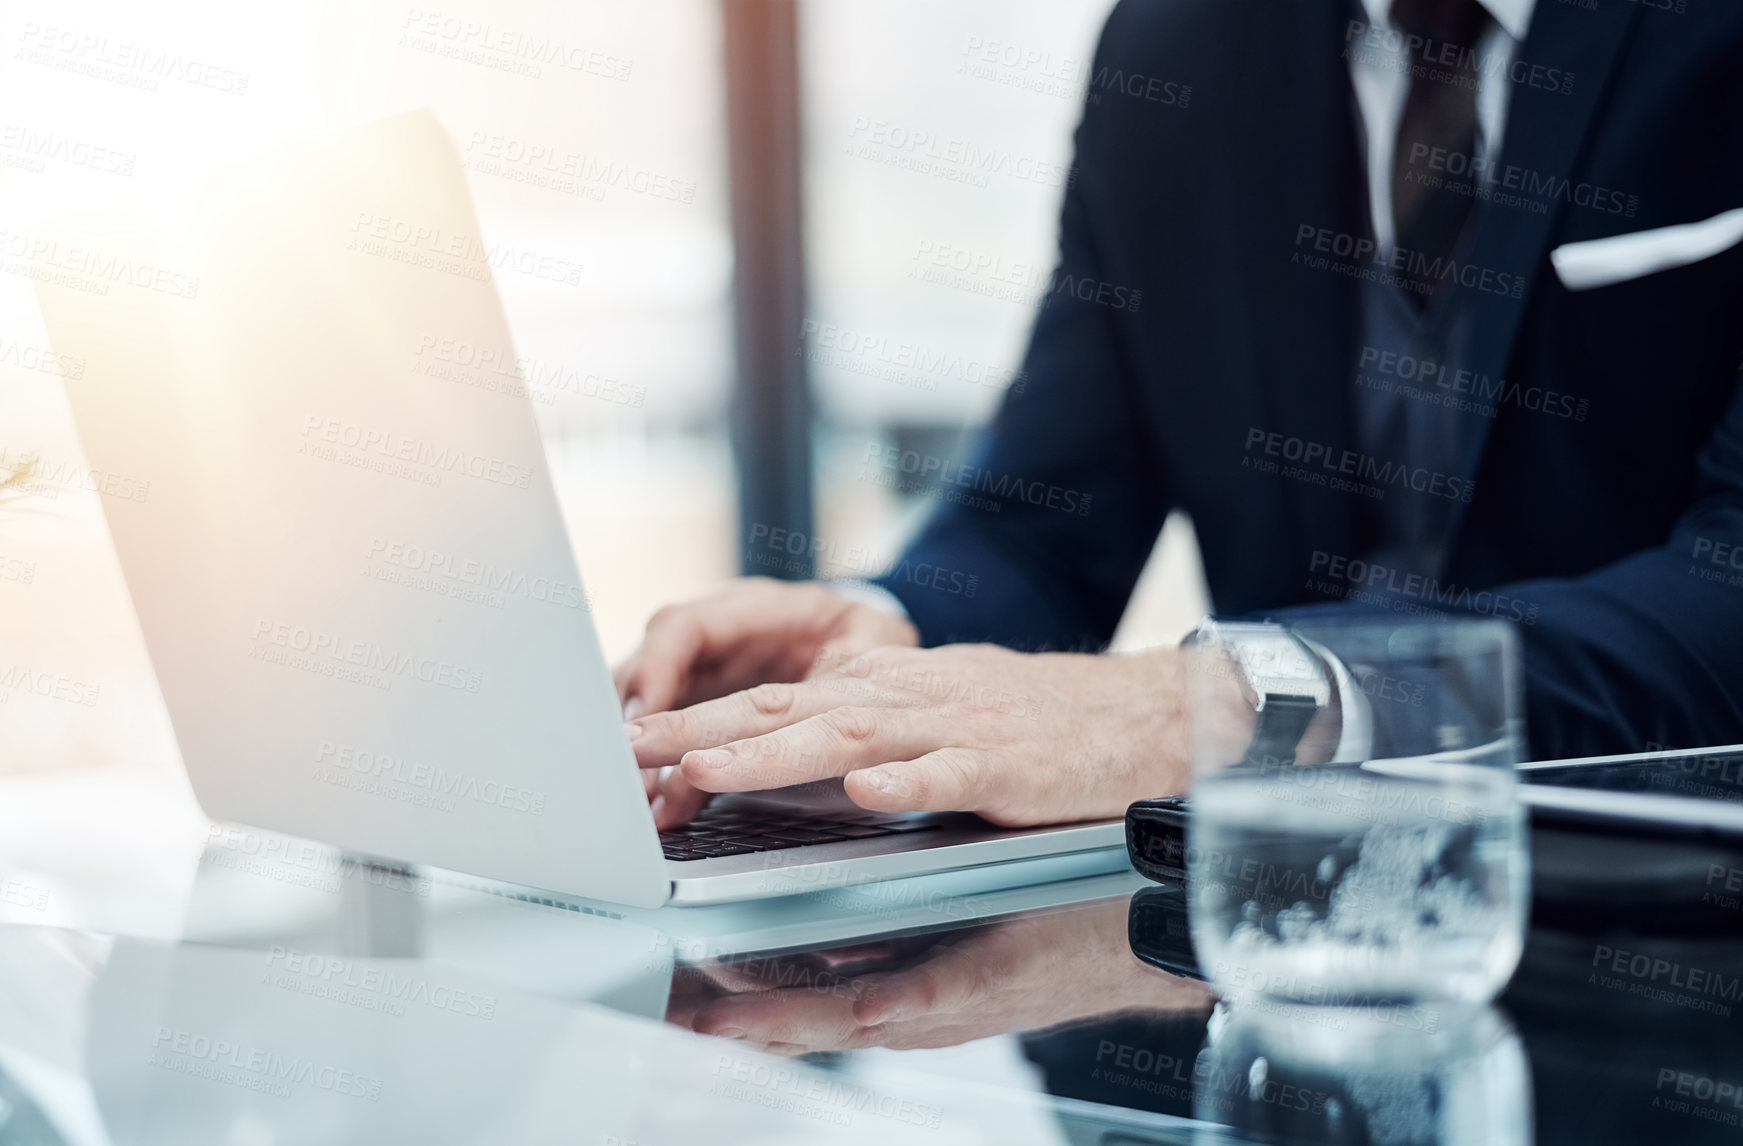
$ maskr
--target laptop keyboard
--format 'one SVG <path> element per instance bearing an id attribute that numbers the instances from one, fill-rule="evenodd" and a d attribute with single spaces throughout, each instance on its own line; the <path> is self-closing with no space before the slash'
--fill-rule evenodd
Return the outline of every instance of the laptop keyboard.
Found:
<path id="1" fill-rule="evenodd" d="M 872 813 L 823 816 L 789 814 L 770 809 L 714 811 L 706 808 L 686 827 L 659 833 L 665 858 L 681 861 L 782 850 L 816 844 L 891 836 L 938 829 L 936 823 L 911 821 Z"/>

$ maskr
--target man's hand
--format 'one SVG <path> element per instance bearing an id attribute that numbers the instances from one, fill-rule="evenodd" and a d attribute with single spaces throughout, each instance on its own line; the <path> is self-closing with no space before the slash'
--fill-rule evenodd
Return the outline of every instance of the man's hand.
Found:
<path id="1" fill-rule="evenodd" d="M 1179 653 L 1169 650 L 1139 655 L 1021 654 L 988 645 L 959 645 L 930 650 L 885 647 L 857 657 L 827 657 L 804 683 L 766 684 L 678 711 L 644 716 L 628 726 L 638 761 L 646 770 L 676 765 L 684 782 L 704 792 L 754 791 L 843 775 L 853 802 L 875 811 L 971 811 L 1006 827 L 1116 817 L 1136 799 L 1183 791 L 1190 771 Z"/>
<path id="2" fill-rule="evenodd" d="M 789 682 L 803 679 L 819 661 L 832 662 L 880 646 L 918 644 L 918 633 L 908 621 L 845 598 L 821 586 L 750 577 L 702 600 L 660 610 L 650 621 L 641 647 L 613 673 L 627 719 L 706 701 L 766 682 Z M 707 797 L 677 773 L 646 772 L 643 777 L 661 831 L 689 820 Z"/>
<path id="3" fill-rule="evenodd" d="M 1208 1011 L 1215 999 L 1207 985 L 1146 967 L 1133 955 L 1126 935 L 1128 896 L 1114 900 L 972 928 L 940 941 L 915 966 L 895 971 L 842 972 L 769 958 L 741 966 L 724 962 L 695 969 L 675 983 L 667 1020 L 705 1034 L 745 1040 L 775 1052 L 791 1054 L 880 1046 L 903 1049 L 951 1046 L 999 1034 L 1039 1030 L 1106 1014 Z M 692 987 L 685 979 L 706 978 Z"/>

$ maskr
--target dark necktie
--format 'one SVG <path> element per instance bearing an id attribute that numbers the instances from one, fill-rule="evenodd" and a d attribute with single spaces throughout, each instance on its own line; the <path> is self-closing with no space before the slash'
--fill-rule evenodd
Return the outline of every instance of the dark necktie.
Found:
<path id="1" fill-rule="evenodd" d="M 1444 154 L 1474 158 L 1477 141 L 1477 88 L 1481 73 L 1476 48 L 1489 23 L 1489 15 L 1476 0 L 1393 0 L 1389 15 L 1395 28 L 1413 38 L 1408 57 L 1411 79 L 1392 158 L 1391 177 L 1392 206 L 1397 246 L 1429 264 L 1451 255 L 1475 198 L 1470 192 L 1431 186 L 1433 179 L 1462 183 L 1474 181 L 1466 165 L 1454 165 L 1466 173 L 1461 176 L 1448 175 Z M 1420 306 L 1428 295 L 1406 292 Z M 1443 153 L 1442 162 L 1431 162 L 1437 153 Z"/>

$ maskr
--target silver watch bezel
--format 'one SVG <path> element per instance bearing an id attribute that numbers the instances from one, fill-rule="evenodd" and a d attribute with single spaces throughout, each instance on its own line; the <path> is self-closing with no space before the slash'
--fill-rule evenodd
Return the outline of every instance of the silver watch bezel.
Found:
<path id="1" fill-rule="evenodd" d="M 1311 701 L 1316 708 L 1323 709 L 1331 704 L 1333 684 L 1324 662 L 1297 636 L 1280 625 L 1252 623 L 1207 623 L 1195 636 L 1196 642 L 1213 641 L 1226 649 L 1234 659 L 1255 699 L 1257 709 L 1262 711 L 1270 697 L 1292 697 Z"/>

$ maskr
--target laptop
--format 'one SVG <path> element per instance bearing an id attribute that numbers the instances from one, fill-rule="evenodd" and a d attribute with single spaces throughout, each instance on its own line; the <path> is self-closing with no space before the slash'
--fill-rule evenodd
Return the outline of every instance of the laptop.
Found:
<path id="1" fill-rule="evenodd" d="M 1004 831 L 968 815 L 871 815 L 828 785 L 718 799 L 695 826 L 663 837 L 655 829 L 590 612 L 594 606 L 575 564 L 527 395 L 531 380 L 514 351 L 493 274 L 577 274 L 550 254 L 487 241 L 471 206 L 458 153 L 431 113 L 415 111 L 255 164 L 161 209 L 67 219 L 33 238 L 35 287 L 53 346 L 85 363 L 67 396 L 189 777 L 205 814 L 389 859 L 639 908 L 752 899 L 999 864 L 1013 886 L 1125 867 L 1121 821 Z"/>

